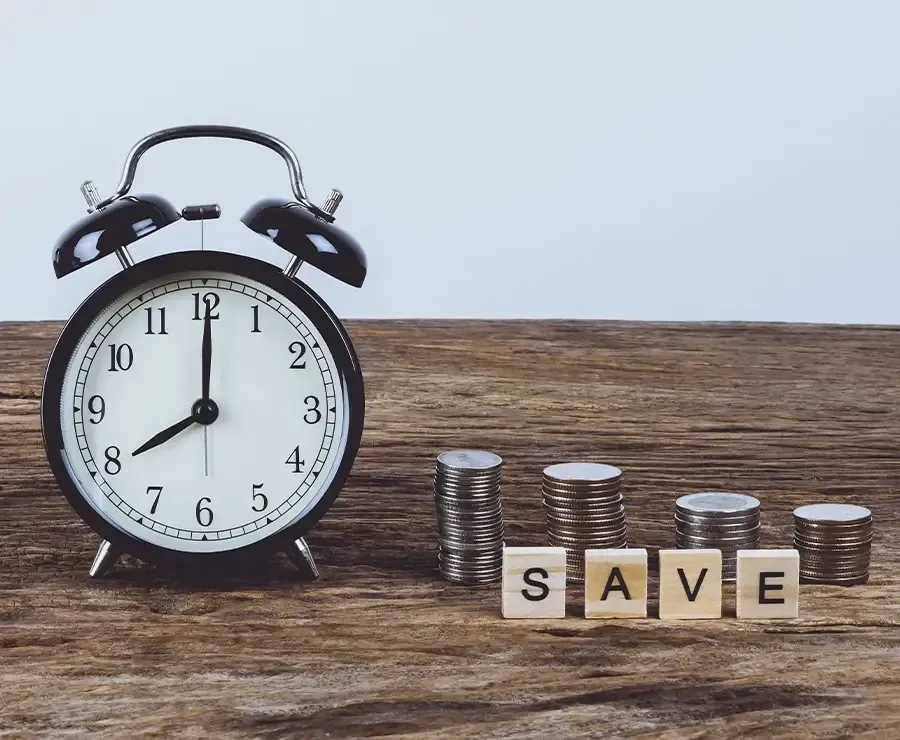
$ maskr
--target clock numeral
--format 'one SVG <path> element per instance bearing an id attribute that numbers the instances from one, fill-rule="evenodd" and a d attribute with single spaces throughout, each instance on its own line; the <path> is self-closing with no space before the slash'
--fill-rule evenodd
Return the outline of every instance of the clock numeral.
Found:
<path id="1" fill-rule="evenodd" d="M 99 416 L 97 419 L 91 418 L 90 423 L 95 424 L 99 424 L 105 416 L 105 401 L 100 395 L 95 395 L 89 398 L 87 407 L 90 413 Z"/>
<path id="2" fill-rule="evenodd" d="M 146 493 L 152 495 L 154 492 L 156 495 L 150 510 L 151 515 L 156 513 L 157 507 L 163 487 L 159 486 L 148 486 Z"/>
<path id="3" fill-rule="evenodd" d="M 307 405 L 308 409 L 307 413 L 303 416 L 305 422 L 309 424 L 316 424 L 321 420 L 322 414 L 319 409 L 320 401 L 317 397 L 310 395 L 305 398 L 304 400 Z"/>
<path id="4" fill-rule="evenodd" d="M 259 328 L 259 305 L 252 305 L 253 319 L 253 327 L 250 333 L 260 333 L 261 331 Z"/>
<path id="5" fill-rule="evenodd" d="M 158 332 L 154 332 L 153 309 L 149 307 L 145 309 L 147 316 L 147 328 L 146 335 L 153 335 L 155 334 L 164 335 L 168 334 L 165 327 L 166 326 L 165 319 L 165 307 L 158 308 L 159 316 L 159 322 L 160 326 Z"/>
<path id="6" fill-rule="evenodd" d="M 294 467 L 293 473 L 298 473 L 302 472 L 302 468 L 305 464 L 305 460 L 301 460 L 300 457 L 299 444 L 293 451 L 284 464 L 293 465 Z"/>
<path id="7" fill-rule="evenodd" d="M 195 512 L 197 522 L 202 526 L 206 527 L 210 526 L 213 520 L 213 512 L 208 506 L 203 506 L 204 502 L 211 503 L 211 498 L 205 497 L 199 500 L 196 507 Z"/>
<path id="8" fill-rule="evenodd" d="M 120 453 L 120 449 L 115 446 L 111 446 L 105 449 L 106 462 L 104 465 L 104 469 L 108 475 L 117 475 L 121 470 L 122 466 L 119 459 Z"/>
<path id="9" fill-rule="evenodd" d="M 252 509 L 257 512 L 263 512 L 268 506 L 268 501 L 266 495 L 257 490 L 262 488 L 264 484 L 253 484 L 253 498 L 254 502 Z M 257 499 L 261 499 L 260 503 L 260 508 L 257 508 Z M 298 452 L 299 454 L 299 447 Z"/>
<path id="10" fill-rule="evenodd" d="M 205 313 L 208 308 L 210 315 L 210 319 L 215 320 L 219 319 L 219 314 L 214 312 L 219 305 L 220 301 L 219 295 L 214 292 L 208 292 L 203 295 L 202 300 L 205 306 L 204 312 L 201 315 L 201 296 L 199 292 L 193 293 L 194 301 L 194 315 L 193 320 L 201 320 L 205 319 Z"/>
<path id="11" fill-rule="evenodd" d="M 289 346 L 289 352 L 296 355 L 290 366 L 291 369 L 306 369 L 306 361 L 301 362 L 300 360 L 304 357 L 307 348 L 302 341 L 294 341 Z"/>
<path id="12" fill-rule="evenodd" d="M 120 370 L 125 371 L 129 370 L 133 363 L 133 351 L 129 344 L 116 345 L 112 343 L 108 345 L 110 349 L 110 363 L 109 372 L 116 372 Z"/>

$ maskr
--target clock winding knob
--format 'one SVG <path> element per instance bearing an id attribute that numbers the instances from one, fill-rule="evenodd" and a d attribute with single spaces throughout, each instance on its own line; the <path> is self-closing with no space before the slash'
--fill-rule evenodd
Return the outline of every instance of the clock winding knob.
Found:
<path id="1" fill-rule="evenodd" d="M 334 214 L 344 197 L 341 191 L 337 189 L 332 189 L 321 207 L 321 210 L 330 215 Z"/>
<path id="2" fill-rule="evenodd" d="M 93 182 L 89 180 L 85 180 L 82 184 L 80 188 L 83 196 L 88 206 L 88 212 L 90 213 L 94 211 L 96 207 L 102 200 Z"/>

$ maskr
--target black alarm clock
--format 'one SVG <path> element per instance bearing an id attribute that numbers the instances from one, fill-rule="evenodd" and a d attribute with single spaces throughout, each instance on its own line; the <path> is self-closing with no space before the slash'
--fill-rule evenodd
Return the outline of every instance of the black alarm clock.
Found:
<path id="1" fill-rule="evenodd" d="M 359 447 L 364 421 L 364 384 L 359 362 L 345 328 L 323 300 L 296 276 L 303 262 L 358 288 L 366 276 L 366 259 L 360 244 L 332 223 L 342 195 L 333 189 L 321 208 L 308 201 L 297 156 L 280 140 L 250 129 L 221 126 L 185 126 L 154 132 L 132 147 L 115 194 L 102 200 L 90 180 L 81 185 L 90 215 L 70 227 L 54 246 L 53 265 L 58 278 L 114 254 L 124 269 L 102 284 L 78 307 L 58 338 L 48 364 L 42 389 L 41 420 L 46 455 L 59 487 L 77 513 L 103 540 L 89 572 L 94 578 L 108 571 L 123 552 L 155 564 L 225 566 L 236 557 L 285 551 L 299 568 L 314 577 L 319 574 L 304 537 L 334 502 L 347 478 Z M 177 222 L 220 217 L 218 204 L 177 208 L 159 195 L 129 195 L 140 156 L 158 143 L 192 137 L 232 138 L 260 144 L 279 153 L 288 165 L 294 199 L 261 199 L 241 216 L 245 225 L 290 253 L 284 268 L 251 257 L 205 249 L 172 252 L 135 262 L 129 245 L 166 227 L 186 228 Z M 174 245 L 186 243 L 185 230 Z"/>

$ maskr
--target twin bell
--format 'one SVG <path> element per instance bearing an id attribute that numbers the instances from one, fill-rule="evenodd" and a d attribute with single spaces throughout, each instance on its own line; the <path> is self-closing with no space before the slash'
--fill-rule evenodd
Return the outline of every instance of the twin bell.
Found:
<path id="1" fill-rule="evenodd" d="M 366 276 L 367 262 L 363 249 L 351 236 L 334 225 L 334 213 L 343 197 L 339 191 L 333 189 L 321 208 L 310 202 L 306 194 L 299 163 L 292 150 L 279 140 L 261 132 L 230 126 L 199 125 L 178 127 L 153 133 L 137 143 L 129 154 L 116 193 L 102 200 L 90 180 L 82 184 L 82 192 L 87 202 L 89 215 L 71 226 L 59 238 L 53 249 L 53 266 L 58 279 L 108 255 L 116 254 L 124 268 L 134 264 L 127 250 L 129 245 L 180 220 L 202 220 L 218 218 L 221 212 L 217 205 L 188 206 L 180 211 L 165 198 L 154 194 L 129 195 L 140 157 L 155 145 L 176 139 L 204 137 L 238 139 L 261 145 L 279 153 L 288 165 L 294 199 L 268 198 L 258 201 L 243 214 L 241 221 L 251 230 L 271 240 L 291 254 L 292 273 L 306 262 L 339 280 L 355 287 L 361 287 Z"/>

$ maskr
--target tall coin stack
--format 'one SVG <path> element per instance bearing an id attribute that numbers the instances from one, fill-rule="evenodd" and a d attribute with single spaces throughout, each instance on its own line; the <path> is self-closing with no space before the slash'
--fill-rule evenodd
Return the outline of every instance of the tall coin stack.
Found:
<path id="1" fill-rule="evenodd" d="M 726 492 L 702 492 L 682 496 L 677 499 L 675 512 L 676 544 L 679 549 L 719 549 L 722 553 L 722 580 L 735 580 L 737 551 L 743 549 L 758 549 L 760 537 L 760 502 L 752 496 Z"/>
<path id="2" fill-rule="evenodd" d="M 590 463 L 562 463 L 549 466 L 543 472 L 543 499 L 547 520 L 549 545 L 566 547 L 567 559 L 567 581 L 575 583 L 584 583 L 584 550 L 589 549 L 625 548 L 626 544 L 625 510 L 620 490 L 622 470 L 609 465 Z"/>
<path id="3" fill-rule="evenodd" d="M 873 527 L 871 511 L 865 507 L 845 504 L 814 504 L 800 507 L 794 510 L 794 545 L 800 555 L 800 577 L 806 582 L 849 586 L 866 583 L 868 579 Z"/>
<path id="4" fill-rule="evenodd" d="M 502 459 L 491 452 L 472 450 L 457 450 L 441 453 L 437 458 L 434 482 L 434 495 L 437 513 L 439 536 L 439 568 L 445 579 L 451 582 L 468 585 L 484 584 L 500 580 L 502 571 L 504 529 L 499 493 Z"/>

